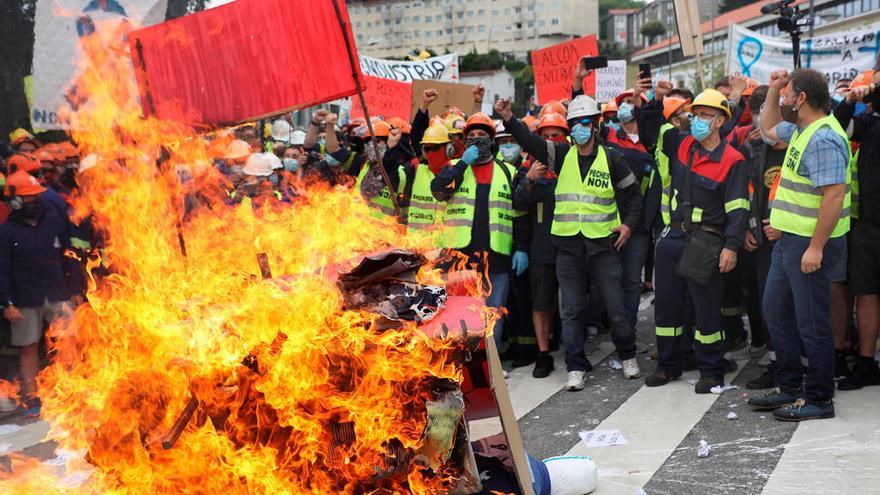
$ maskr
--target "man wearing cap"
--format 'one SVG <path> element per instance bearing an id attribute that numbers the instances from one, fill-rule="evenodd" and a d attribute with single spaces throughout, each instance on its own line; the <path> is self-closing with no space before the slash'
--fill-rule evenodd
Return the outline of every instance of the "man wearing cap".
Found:
<path id="1" fill-rule="evenodd" d="M 514 210 L 512 198 L 515 170 L 512 166 L 496 159 L 495 134 L 495 122 L 481 111 L 468 118 L 464 131 L 467 146 L 460 159 L 443 168 L 431 184 L 432 195 L 439 201 L 446 203 L 442 241 L 443 247 L 456 250 L 468 257 L 468 262 L 481 273 L 487 273 L 492 290 L 487 298 L 487 306 L 499 308 L 506 304 L 510 285 L 510 275 L 514 262 L 521 266 L 528 267 L 528 224 L 525 214 Z M 495 343 L 500 345 L 503 334 L 503 320 L 499 318 L 494 330 Z"/>
<path id="2" fill-rule="evenodd" d="M 702 92 L 693 100 L 690 133 L 683 133 L 677 127 L 668 128 L 663 135 L 662 149 L 669 161 L 670 187 L 670 208 L 669 223 L 657 241 L 655 256 L 655 313 L 658 359 L 656 371 L 646 378 L 646 385 L 651 387 L 664 385 L 680 377 L 685 366 L 684 331 L 686 315 L 695 314 L 694 337 L 694 352 L 700 377 L 695 386 L 695 393 L 708 395 L 714 387 L 723 386 L 726 366 L 724 359 L 725 339 L 721 310 L 723 295 L 722 273 L 730 272 L 736 265 L 737 253 L 742 245 L 748 221 L 748 173 L 742 155 L 723 140 L 720 130 L 731 117 L 730 103 L 720 92 L 710 89 Z"/>
<path id="3" fill-rule="evenodd" d="M 790 74 L 783 69 L 771 73 L 767 102 L 779 101 L 779 105 L 766 104 L 760 120 L 762 134 L 770 139 L 789 142 L 770 216 L 770 227 L 783 233 L 774 248 L 764 299 L 765 315 L 777 356 L 777 365 L 774 374 L 779 389 L 765 395 L 749 398 L 749 404 L 756 409 L 771 410 L 777 419 L 789 422 L 834 417 L 834 346 L 829 311 L 829 300 L 832 280 L 831 269 L 843 257 L 846 250 L 846 235 L 850 228 L 850 144 L 846 132 L 830 112 L 831 100 L 824 74 L 811 69 L 798 69 Z M 805 374 L 801 362 L 802 352 L 810 363 Z"/>
<path id="4" fill-rule="evenodd" d="M 611 322 L 613 340 L 626 378 L 636 378 L 641 373 L 635 357 L 635 335 L 634 326 L 626 311 L 622 286 L 622 269 L 619 251 L 625 246 L 635 225 L 639 222 L 641 203 L 639 184 L 620 154 L 599 144 L 600 110 L 592 98 L 580 94 L 567 107 L 566 119 L 574 144 L 546 140 L 528 131 L 524 124 L 513 116 L 509 99 L 503 98 L 496 102 L 496 112 L 502 117 L 505 126 L 538 163 L 532 166 L 534 175 L 520 186 L 525 194 L 553 195 L 555 204 L 553 211 L 544 214 L 552 217 L 551 234 L 553 242 L 558 249 L 556 269 L 562 300 L 562 329 L 568 373 L 567 391 L 582 390 L 586 383 L 586 373 L 593 368 L 584 351 L 585 316 L 591 279 L 595 282 Z M 555 187 L 547 183 L 545 174 L 548 170 L 558 173 Z"/>
<path id="5" fill-rule="evenodd" d="M 34 177 L 20 170 L 7 177 L 5 194 L 11 213 L 8 221 L 0 226 L 0 303 L 4 307 L 3 314 L 11 323 L 13 345 L 22 347 L 20 360 L 22 377 L 22 395 L 31 413 L 38 414 L 40 401 L 36 396 L 35 380 L 39 367 L 38 349 L 44 325 L 70 313 L 71 308 L 65 303 L 73 298 L 74 305 L 82 301 L 79 292 L 81 285 L 80 273 L 75 261 L 63 254 L 70 248 L 70 225 L 66 216 L 48 204 L 43 196 L 46 190 Z"/>

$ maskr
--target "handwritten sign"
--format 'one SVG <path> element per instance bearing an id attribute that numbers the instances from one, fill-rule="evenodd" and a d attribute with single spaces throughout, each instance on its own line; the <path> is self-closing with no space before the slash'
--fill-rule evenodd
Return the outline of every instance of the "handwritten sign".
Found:
<path id="1" fill-rule="evenodd" d="M 362 72 L 367 75 L 406 82 L 417 80 L 437 80 L 449 82 L 457 82 L 459 77 L 458 54 L 454 53 L 415 61 L 387 60 L 361 55 L 359 59 Z"/>
<path id="2" fill-rule="evenodd" d="M 595 95 L 596 102 L 603 103 L 612 100 L 619 94 L 626 90 L 626 69 L 627 65 L 625 60 L 608 60 L 608 67 L 596 70 Z"/>
<path id="3" fill-rule="evenodd" d="M 825 74 L 830 88 L 842 79 L 851 79 L 863 71 L 873 67 L 880 50 L 880 22 L 866 29 L 843 31 L 826 34 L 802 41 L 800 58 L 803 67 L 813 68 Z M 763 83 L 769 81 L 770 74 L 774 69 L 785 68 L 791 70 L 793 63 L 792 47 L 790 39 L 771 38 L 733 23 L 730 28 L 727 62 L 728 72 L 740 72 Z"/>
<path id="4" fill-rule="evenodd" d="M 442 114 L 451 106 L 457 107 L 469 115 L 476 112 L 480 111 L 480 105 L 473 102 L 473 92 L 476 86 L 475 85 L 460 83 L 449 83 L 436 81 L 419 80 L 413 81 L 412 88 L 411 108 L 414 116 L 421 101 L 422 95 L 425 89 L 433 89 L 437 91 L 439 95 L 436 101 L 431 104 L 429 108 L 429 114 L 432 115 Z"/>
<path id="5" fill-rule="evenodd" d="M 412 88 L 412 84 L 393 80 L 373 77 L 364 75 L 366 85 L 364 95 L 370 116 L 380 116 L 386 119 L 392 117 L 400 117 L 406 121 L 410 121 L 410 104 Z M 356 94 L 352 99 L 350 118 L 364 117 L 364 112 L 359 98 Z"/>
<path id="6" fill-rule="evenodd" d="M 552 100 L 571 99 L 571 94 L 573 74 L 580 59 L 585 56 L 598 56 L 598 47 L 595 35 L 588 35 L 580 38 L 531 52 L 531 61 L 533 68 L 538 102 L 541 106 Z M 595 89 L 595 74 L 591 74 L 584 79 L 584 89 L 587 94 L 592 94 Z"/>

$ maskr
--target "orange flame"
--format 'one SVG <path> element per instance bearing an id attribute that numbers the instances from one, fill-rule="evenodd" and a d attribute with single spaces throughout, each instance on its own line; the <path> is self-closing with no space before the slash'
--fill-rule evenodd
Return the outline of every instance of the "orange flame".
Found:
<path id="1" fill-rule="evenodd" d="M 67 478 L 93 465 L 94 472 L 86 483 L 73 488 L 51 468 L 16 457 L 12 475 L 0 482 L 1 493 L 214 494 L 442 493 L 449 490 L 455 474 L 447 470 L 433 475 L 410 463 L 396 476 L 380 476 L 392 468 L 397 454 L 420 445 L 427 421 L 424 403 L 431 398 L 431 384 L 438 379 L 461 381 L 461 370 L 451 357 L 461 343 L 429 339 L 408 323 L 398 330 L 374 331 L 375 314 L 342 310 L 342 297 L 327 269 L 347 270 L 357 256 L 393 247 L 428 252 L 432 239 L 405 236 L 393 219 L 375 220 L 357 191 L 314 186 L 296 206 L 226 206 L 215 193 L 224 180 L 210 164 L 212 148 L 184 124 L 142 117 L 129 58 L 121 41 L 125 25 L 111 29 L 101 27 L 83 42 L 82 74 L 77 85 L 78 109 L 66 114 L 81 152 L 98 154 L 98 165 L 81 176 L 81 193 L 73 199 L 77 218 L 90 216 L 105 241 L 100 261 L 112 274 L 91 279 L 87 305 L 80 306 L 72 320 L 52 326 L 54 361 L 38 378 L 44 418 L 51 423 L 50 436 L 67 450 L 85 450 L 85 460 L 68 462 Z M 172 449 L 164 450 L 160 442 L 193 396 L 198 400 L 198 411 Z M 203 205 L 184 221 L 180 219 L 185 195 L 199 190 Z M 256 254 L 265 252 L 279 280 L 260 279 Z M 187 166 L 194 179 L 183 189 L 175 169 Z M 427 267 L 419 273 L 420 280 L 437 282 L 438 272 Z M 248 352 L 255 361 L 256 371 L 240 364 Z M 480 290 L 479 283 L 469 286 L 474 295 Z"/>

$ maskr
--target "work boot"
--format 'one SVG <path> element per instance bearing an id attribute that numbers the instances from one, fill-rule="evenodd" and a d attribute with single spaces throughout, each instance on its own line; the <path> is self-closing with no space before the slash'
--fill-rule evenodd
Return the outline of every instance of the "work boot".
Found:
<path id="1" fill-rule="evenodd" d="M 515 354 L 511 364 L 513 368 L 517 368 L 524 367 L 528 366 L 535 362 L 536 358 L 536 354 L 533 352 L 529 352 L 520 351 L 513 354 Z"/>
<path id="2" fill-rule="evenodd" d="M 860 356 L 857 361 L 851 373 L 846 377 L 838 382 L 838 390 L 855 390 L 860 389 L 866 386 L 880 385 L 880 370 L 876 361 L 872 358 Z"/>
<path id="3" fill-rule="evenodd" d="M 738 368 L 738 364 L 735 360 L 731 359 L 724 359 L 725 363 L 725 373 L 731 373 L 735 372 Z"/>
<path id="4" fill-rule="evenodd" d="M 775 382 L 774 375 L 772 369 L 766 369 L 761 375 L 754 379 L 747 382 L 746 384 L 746 388 L 752 390 L 756 390 L 772 388 L 775 386 Z"/>
<path id="5" fill-rule="evenodd" d="M 646 387 L 657 387 L 665 385 L 674 380 L 677 380 L 681 375 L 673 375 L 669 374 L 664 371 L 658 369 L 652 374 L 646 377 L 645 381 Z"/>
<path id="6" fill-rule="evenodd" d="M 568 378 L 566 386 L 566 391 L 578 391 L 582 390 L 585 386 L 586 382 L 586 371 L 574 370 L 576 371 L 568 371 Z"/>
<path id="7" fill-rule="evenodd" d="M 723 386 L 724 384 L 723 380 L 707 377 L 701 377 L 695 385 L 695 393 L 700 394 L 707 394 L 711 393 L 711 389 L 717 386 Z"/>
<path id="8" fill-rule="evenodd" d="M 629 358 L 631 359 L 624 360 L 622 364 L 623 366 L 623 372 L 624 378 L 629 379 L 635 379 L 640 377 L 641 372 L 636 358 Z"/>
<path id="9" fill-rule="evenodd" d="M 748 401 L 748 405 L 757 410 L 774 410 L 794 403 L 803 396 L 803 392 L 798 389 L 792 389 L 780 387 L 762 395 L 756 396 L 752 396 Z"/>
<path id="10" fill-rule="evenodd" d="M 535 378 L 546 378 L 554 370 L 554 357 L 547 352 L 541 352 L 536 359 L 532 375 Z"/>
<path id="11" fill-rule="evenodd" d="M 835 351 L 835 367 L 834 380 L 841 380 L 849 376 L 852 372 L 849 368 L 846 359 L 845 351 Z"/>
<path id="12" fill-rule="evenodd" d="M 807 420 L 833 418 L 835 414 L 833 401 L 811 402 L 807 402 L 802 398 L 789 405 L 778 409 L 773 412 L 775 418 L 782 421 L 797 422 Z"/>

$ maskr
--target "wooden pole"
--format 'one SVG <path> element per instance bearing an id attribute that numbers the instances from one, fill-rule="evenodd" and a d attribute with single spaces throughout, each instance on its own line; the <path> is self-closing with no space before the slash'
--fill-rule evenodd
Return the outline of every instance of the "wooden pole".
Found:
<path id="1" fill-rule="evenodd" d="M 704 90 L 707 89 L 705 83 L 703 67 L 701 57 L 701 53 L 700 55 L 699 51 L 695 53 L 695 57 L 697 68 L 698 73 L 702 89 Z"/>
<path id="2" fill-rule="evenodd" d="M 363 91 L 358 80 L 357 64 L 355 60 L 345 22 L 342 17 L 340 9 L 338 5 L 337 0 L 333 0 L 333 3 L 345 43 L 352 72 L 352 77 L 356 85 L 359 98 L 364 112 L 364 116 L 371 138 L 371 142 L 375 155 L 379 160 L 379 152 L 376 137 L 368 111 Z M 384 167 L 381 163 L 370 163 L 370 167 L 377 167 L 389 192 L 394 210 L 396 216 L 400 216 L 400 211 L 396 192 L 392 186 L 390 179 Z M 331 133 L 336 130 L 330 129 Z"/>

